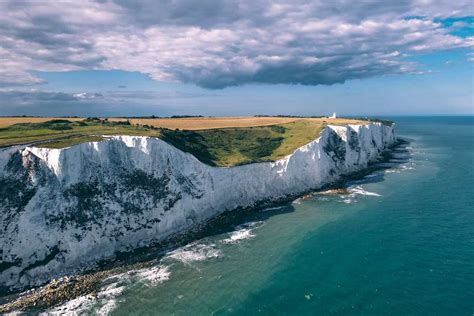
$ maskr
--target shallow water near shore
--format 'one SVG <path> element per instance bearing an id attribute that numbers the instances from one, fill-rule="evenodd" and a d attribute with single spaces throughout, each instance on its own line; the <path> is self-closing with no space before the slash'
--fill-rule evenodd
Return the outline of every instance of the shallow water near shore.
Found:
<path id="1" fill-rule="evenodd" d="M 396 149 L 389 161 L 379 164 L 371 173 L 350 182 L 337 194 L 316 194 L 281 206 L 247 213 L 226 224 L 226 228 L 167 253 L 152 266 L 108 278 L 96 296 L 81 297 L 43 312 L 126 315 L 319 315 L 472 315 L 474 311 L 474 192 L 472 187 L 474 154 L 474 117 L 436 117 L 432 118 L 395 118 L 397 135 L 407 139 L 408 143 Z"/>

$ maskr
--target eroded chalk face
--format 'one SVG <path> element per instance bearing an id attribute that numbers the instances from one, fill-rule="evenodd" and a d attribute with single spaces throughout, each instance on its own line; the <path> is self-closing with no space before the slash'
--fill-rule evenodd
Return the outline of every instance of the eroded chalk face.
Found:
<path id="1" fill-rule="evenodd" d="M 228 168 L 212 167 L 201 162 L 189 153 L 185 153 L 159 139 L 135 136 L 115 136 L 106 141 L 82 144 L 64 149 L 54 149 L 30 147 L 0 151 L 0 206 L 1 222 L 0 243 L 3 247 L 0 253 L 0 284 L 2 291 L 15 290 L 44 283 L 53 278 L 91 268 L 100 261 L 113 259 L 117 252 L 129 251 L 163 239 L 171 234 L 183 231 L 222 212 L 240 208 L 252 207 L 263 201 L 272 201 L 320 187 L 346 174 L 359 170 L 378 157 L 380 152 L 394 140 L 392 126 L 374 123 L 353 127 L 328 127 L 321 133 L 321 137 L 298 149 L 294 153 L 275 162 L 258 163 Z"/>

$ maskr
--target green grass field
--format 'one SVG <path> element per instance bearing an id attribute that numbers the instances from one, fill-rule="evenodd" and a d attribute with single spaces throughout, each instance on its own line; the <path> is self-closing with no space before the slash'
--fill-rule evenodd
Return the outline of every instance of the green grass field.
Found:
<path id="1" fill-rule="evenodd" d="M 274 161 L 291 153 L 296 149 L 319 137 L 320 132 L 328 123 L 337 125 L 358 124 L 366 122 L 361 120 L 338 119 L 332 120 L 305 118 L 282 124 L 266 126 L 240 127 L 221 128 L 217 129 L 189 130 L 170 129 L 145 125 L 133 125 L 128 121 L 110 121 L 106 119 L 93 118 L 80 121 L 71 121 L 60 119 L 37 123 L 19 123 L 0 129 L 0 147 L 22 144 L 31 143 L 38 147 L 55 148 L 62 148 L 72 146 L 80 143 L 104 140 L 103 136 L 112 135 L 131 135 L 157 137 L 184 151 L 192 154 L 201 161 L 212 166 L 232 166 L 265 161 Z"/>
<path id="2" fill-rule="evenodd" d="M 201 161 L 214 166 L 232 166 L 256 162 L 273 161 L 291 153 L 297 148 L 310 142 L 318 137 L 325 124 L 319 121 L 305 120 L 299 120 L 294 122 L 278 125 L 256 127 L 234 128 L 215 129 L 192 131 L 162 130 L 160 138 L 180 149 L 193 154 Z"/>
<path id="3" fill-rule="evenodd" d="M 129 135 L 152 136 L 158 136 L 160 132 L 138 126 L 132 126 L 128 121 L 120 122 L 109 122 L 108 120 L 94 119 L 86 119 L 82 121 L 70 121 L 63 119 L 59 119 L 40 123 L 22 123 L 16 124 L 0 129 L 0 147 L 22 144 L 37 143 L 37 146 L 42 147 L 59 148 L 71 146 L 80 143 L 90 141 L 91 137 L 95 137 L 95 140 L 100 140 L 99 137 L 103 135 Z"/>

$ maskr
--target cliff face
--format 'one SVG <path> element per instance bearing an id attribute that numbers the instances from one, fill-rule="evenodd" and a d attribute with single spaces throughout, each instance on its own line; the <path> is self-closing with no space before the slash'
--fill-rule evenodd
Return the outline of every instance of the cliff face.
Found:
<path id="1" fill-rule="evenodd" d="M 13 290 L 40 284 L 55 277 L 93 267 L 99 260 L 112 259 L 117 251 L 127 251 L 164 238 L 221 213 L 239 207 L 249 207 L 262 200 L 271 200 L 317 188 L 336 180 L 342 175 L 362 169 L 379 156 L 383 149 L 394 141 L 393 128 L 379 123 L 344 127 L 331 126 L 324 129 L 318 139 L 298 149 L 294 153 L 275 162 L 259 163 L 228 168 L 209 167 L 195 158 L 156 138 L 128 136 L 118 136 L 102 142 L 86 143 L 63 149 L 48 149 L 32 147 L 17 147 L 0 150 L 0 288 Z"/>

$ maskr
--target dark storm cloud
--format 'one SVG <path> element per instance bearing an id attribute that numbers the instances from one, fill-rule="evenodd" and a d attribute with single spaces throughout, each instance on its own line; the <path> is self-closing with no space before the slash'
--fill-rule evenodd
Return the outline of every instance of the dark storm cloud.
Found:
<path id="1" fill-rule="evenodd" d="M 238 1 L 206 0 L 202 0 L 198 2 L 194 0 L 185 0 L 181 1 L 167 0 L 160 1 L 146 0 L 135 1 L 121 0 L 112 1 L 123 8 L 126 12 L 126 16 L 136 23 L 143 26 L 162 25 L 179 25 L 190 26 L 211 27 L 220 24 L 228 24 L 243 18 L 243 13 Z"/>
<path id="2" fill-rule="evenodd" d="M 36 84 L 41 80 L 32 75 L 31 71 L 65 71 L 87 69 L 113 69 L 141 72 L 156 80 L 193 83 L 208 88 L 221 88 L 249 83 L 275 83 L 312 85 L 341 83 L 347 80 L 394 74 L 419 72 L 419 66 L 406 61 L 404 56 L 460 47 L 473 47 L 473 37 L 462 38 L 451 34 L 441 21 L 447 18 L 473 15 L 473 6 L 470 0 L 450 1 L 405 0 L 395 1 L 359 1 L 337 0 L 333 1 L 265 0 L 244 1 L 230 0 L 164 0 L 160 1 L 142 0 L 133 1 L 114 0 L 110 1 L 45 2 L 41 1 L 0 2 L 0 57 L 2 64 L 0 71 L 0 86 Z"/>

